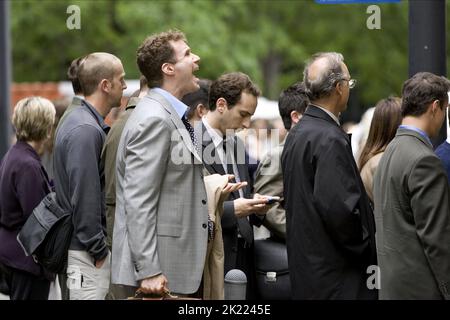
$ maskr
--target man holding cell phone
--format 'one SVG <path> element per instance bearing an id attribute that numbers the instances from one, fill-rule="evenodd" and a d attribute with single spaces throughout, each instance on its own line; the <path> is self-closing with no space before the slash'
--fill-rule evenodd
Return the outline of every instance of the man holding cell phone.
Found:
<path id="1" fill-rule="evenodd" d="M 252 183 L 248 170 L 249 158 L 245 151 L 244 143 L 235 137 L 235 130 L 250 127 L 250 118 L 254 114 L 260 92 L 247 75 L 237 72 L 223 75 L 213 82 L 210 88 L 209 102 L 210 112 L 202 119 L 201 128 L 196 128 L 196 134 L 202 134 L 202 159 L 205 166 L 210 173 L 233 174 L 237 182 L 244 181 L 248 182 L 247 186 L 229 195 L 229 200 L 224 202 L 224 209 L 221 221 L 225 255 L 225 264 L 224 268 L 225 274 L 232 269 L 240 269 L 247 275 L 247 299 L 254 299 L 254 280 L 255 274 L 253 250 L 254 243 L 253 226 L 260 226 L 267 211 L 271 206 L 267 204 L 268 196 L 252 195 Z"/>

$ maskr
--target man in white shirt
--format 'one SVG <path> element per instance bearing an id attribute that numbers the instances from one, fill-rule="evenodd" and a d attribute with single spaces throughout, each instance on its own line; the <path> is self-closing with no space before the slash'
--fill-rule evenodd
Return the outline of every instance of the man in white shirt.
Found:
<path id="1" fill-rule="evenodd" d="M 248 171 L 248 156 L 245 151 L 244 144 L 235 135 L 235 130 L 249 127 L 251 117 L 255 111 L 260 92 L 247 75 L 237 72 L 223 75 L 213 82 L 210 88 L 209 102 L 210 112 L 202 120 L 202 157 L 203 162 L 210 173 L 233 174 L 237 182 L 242 181 L 247 181 L 248 185 L 237 192 L 232 193 L 229 198 L 224 204 L 224 210 L 221 222 L 223 235 L 225 256 L 225 273 L 232 269 L 240 269 L 246 274 L 248 282 L 247 291 L 247 299 L 254 298 L 253 292 L 254 280 L 253 243 L 253 225 L 260 226 L 267 210 L 271 207 L 267 204 L 267 198 L 259 195 L 252 196 L 252 183 Z"/>

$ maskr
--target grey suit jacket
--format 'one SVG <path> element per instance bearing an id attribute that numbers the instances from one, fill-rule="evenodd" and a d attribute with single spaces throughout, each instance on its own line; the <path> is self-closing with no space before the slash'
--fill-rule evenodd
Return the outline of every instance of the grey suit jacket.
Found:
<path id="1" fill-rule="evenodd" d="M 205 261 L 207 241 L 207 199 L 202 173 L 203 166 L 199 157 L 195 152 L 189 134 L 175 110 L 164 97 L 152 90 L 138 104 L 125 125 L 118 147 L 116 169 L 116 209 L 113 238 L 112 267 L 112 283 L 133 286 L 139 286 L 138 280 L 163 273 L 168 279 L 168 287 L 172 292 L 186 294 L 193 293 L 199 288 Z"/>
<path id="2" fill-rule="evenodd" d="M 449 190 L 446 174 L 439 159 L 434 153 L 430 144 L 418 132 L 399 128 L 395 137 L 386 150 L 380 161 L 374 177 L 374 194 L 377 256 L 380 269 L 381 287 L 379 293 L 380 299 L 450 299 L 450 223 Z"/>

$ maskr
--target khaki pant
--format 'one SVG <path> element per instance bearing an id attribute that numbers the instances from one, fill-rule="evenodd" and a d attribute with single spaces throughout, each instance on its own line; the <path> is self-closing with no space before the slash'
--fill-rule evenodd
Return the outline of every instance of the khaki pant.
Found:
<path id="1" fill-rule="evenodd" d="M 70 300 L 104 300 L 109 288 L 110 278 L 110 271 L 111 267 L 110 263 L 111 255 L 109 252 L 101 268 L 96 268 L 94 264 L 94 259 L 87 252 L 83 251 L 69 250 L 68 255 L 67 280 L 67 284 L 70 294 Z"/>

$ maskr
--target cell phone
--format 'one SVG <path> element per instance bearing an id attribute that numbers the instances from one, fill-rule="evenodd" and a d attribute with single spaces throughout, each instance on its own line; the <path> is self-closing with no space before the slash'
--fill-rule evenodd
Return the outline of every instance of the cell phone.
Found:
<path id="1" fill-rule="evenodd" d="M 278 202 L 282 199 L 278 196 L 270 196 L 269 195 L 268 200 L 266 204 L 270 204 L 269 205 L 274 203 L 277 202 Z"/>

